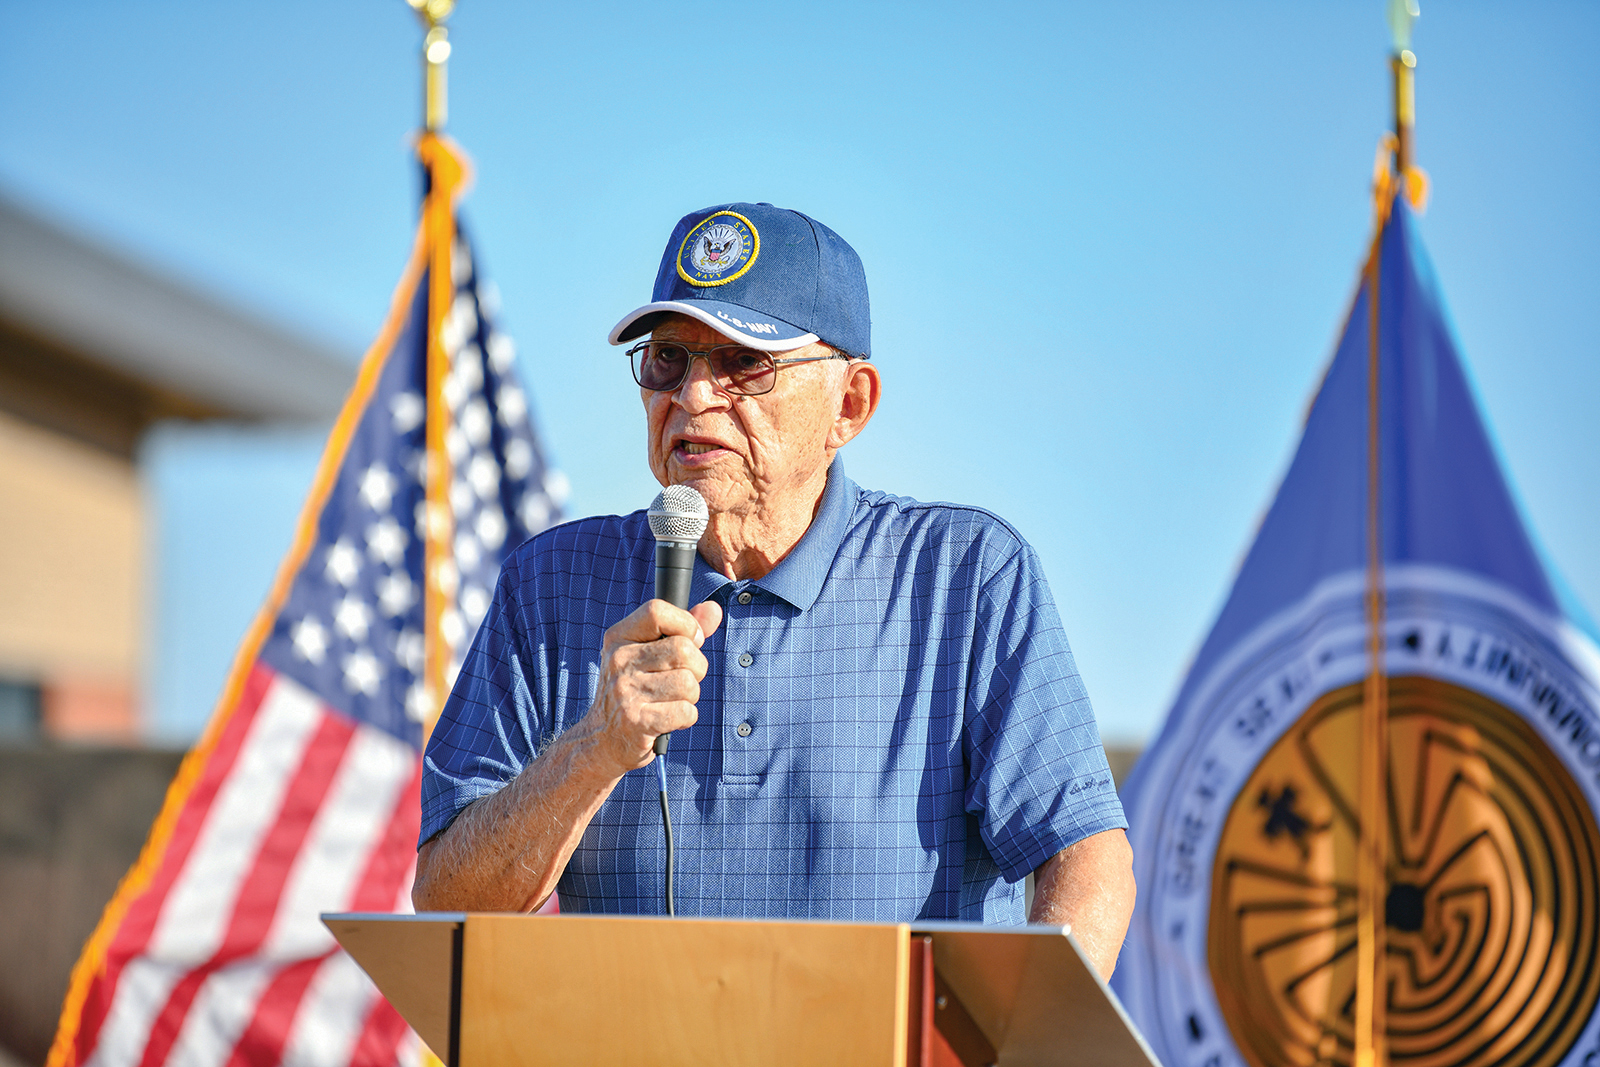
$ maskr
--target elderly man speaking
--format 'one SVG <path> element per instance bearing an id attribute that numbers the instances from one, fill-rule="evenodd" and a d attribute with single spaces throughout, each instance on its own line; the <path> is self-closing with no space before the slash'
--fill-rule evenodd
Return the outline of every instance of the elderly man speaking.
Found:
<path id="1" fill-rule="evenodd" d="M 1135 894 L 1124 821 L 1089 704 L 1036 555 L 1007 523 L 976 507 L 925 503 L 857 486 L 836 453 L 869 425 L 883 391 L 871 354 L 867 285 L 859 256 L 832 230 L 797 211 L 741 202 L 694 212 L 680 221 L 668 242 L 649 303 L 623 318 L 609 338 L 628 349 L 644 408 L 648 462 L 659 482 L 696 488 L 710 508 L 686 611 L 651 597 L 655 545 L 644 513 L 579 519 L 544 532 L 515 551 L 426 752 L 415 903 L 419 910 L 533 910 L 558 890 L 563 911 L 648 914 L 662 911 L 665 858 L 653 741 L 675 731 L 665 770 L 676 841 L 675 897 L 680 915 L 1024 922 L 1024 877 L 1037 874 L 1030 921 L 1070 925 L 1103 975 L 1112 971 Z"/>

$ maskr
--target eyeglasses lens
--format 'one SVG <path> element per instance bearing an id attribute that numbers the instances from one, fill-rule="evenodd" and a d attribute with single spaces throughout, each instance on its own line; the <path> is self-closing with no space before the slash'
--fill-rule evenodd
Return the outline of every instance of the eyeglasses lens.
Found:
<path id="1" fill-rule="evenodd" d="M 758 395 L 771 390 L 776 369 L 769 355 L 749 347 L 729 345 L 714 347 L 706 355 L 718 384 L 730 391 L 743 394 Z M 686 346 L 672 343 L 649 342 L 638 346 L 630 352 L 635 378 L 644 388 L 660 391 L 677 389 L 686 377 L 692 357 Z"/>

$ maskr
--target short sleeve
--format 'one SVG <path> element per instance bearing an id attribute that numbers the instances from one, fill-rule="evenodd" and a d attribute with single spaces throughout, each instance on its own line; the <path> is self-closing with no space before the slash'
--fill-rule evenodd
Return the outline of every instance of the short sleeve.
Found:
<path id="1" fill-rule="evenodd" d="M 521 606 L 524 579 L 513 557 L 502 570 L 490 608 L 471 645 L 462 668 L 423 755 L 419 846 L 449 826 L 466 806 L 505 787 L 542 748 L 549 728 L 536 705 L 528 679 L 527 617 Z"/>
<path id="2" fill-rule="evenodd" d="M 970 774 L 966 808 L 979 819 L 984 840 L 1008 881 L 1017 882 L 1055 853 L 1093 834 L 1127 825 L 1106 759 L 1093 712 L 1038 559 L 1029 545 L 1019 541 L 1017 548 L 983 584 L 978 600 L 965 734 Z"/>

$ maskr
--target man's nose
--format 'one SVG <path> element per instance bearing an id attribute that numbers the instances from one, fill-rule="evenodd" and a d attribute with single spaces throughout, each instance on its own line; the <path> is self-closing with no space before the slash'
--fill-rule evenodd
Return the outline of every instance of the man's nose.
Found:
<path id="1" fill-rule="evenodd" d="M 719 388 L 708 357 L 703 354 L 693 354 L 684 379 L 673 396 L 675 401 L 688 412 L 700 411 L 725 402 L 725 393 Z"/>

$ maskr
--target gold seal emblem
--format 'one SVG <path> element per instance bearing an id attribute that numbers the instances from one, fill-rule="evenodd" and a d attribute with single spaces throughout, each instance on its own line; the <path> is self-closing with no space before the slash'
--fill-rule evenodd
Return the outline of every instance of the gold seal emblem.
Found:
<path id="1" fill-rule="evenodd" d="M 1391 1063 L 1430 1067 L 1550 1067 L 1570 1052 L 1594 1010 L 1600 989 L 1600 900 L 1600 832 L 1581 792 L 1563 765 L 1520 716 L 1478 693 L 1441 681 L 1404 676 L 1390 679 L 1386 960 L 1378 995 L 1387 995 L 1387 1049 Z M 1362 688 L 1358 683 L 1323 695 L 1266 754 L 1234 800 L 1222 831 L 1213 873 L 1207 951 L 1216 996 L 1241 1052 L 1252 1067 L 1349 1065 L 1353 1057 L 1356 942 L 1357 750 Z"/>

